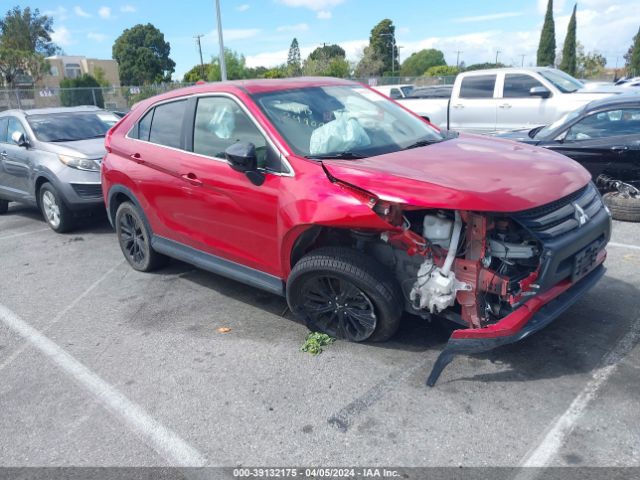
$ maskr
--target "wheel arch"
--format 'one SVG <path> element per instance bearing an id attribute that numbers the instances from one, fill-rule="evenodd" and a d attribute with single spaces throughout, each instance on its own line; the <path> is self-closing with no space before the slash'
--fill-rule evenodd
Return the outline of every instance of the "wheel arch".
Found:
<path id="1" fill-rule="evenodd" d="M 106 201 L 106 206 L 107 214 L 110 224 L 114 227 L 115 216 L 118 208 L 121 204 L 127 201 L 133 203 L 140 211 L 148 227 L 148 223 L 140 203 L 134 194 L 126 187 L 122 185 L 116 185 L 110 188 Z"/>

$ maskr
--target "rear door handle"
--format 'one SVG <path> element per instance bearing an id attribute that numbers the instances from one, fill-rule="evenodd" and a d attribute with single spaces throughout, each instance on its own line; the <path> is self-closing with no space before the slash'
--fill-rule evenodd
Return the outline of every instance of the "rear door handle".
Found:
<path id="1" fill-rule="evenodd" d="M 464 105 L 462 104 L 457 104 L 452 106 L 454 107 L 452 108 L 460 109 L 464 108 Z"/>
<path id="2" fill-rule="evenodd" d="M 136 162 L 136 163 L 141 164 L 145 162 L 142 159 L 142 158 L 141 154 L 137 153 L 135 153 L 130 155 L 130 158 Z"/>
<path id="3" fill-rule="evenodd" d="M 182 179 L 195 186 L 202 186 L 203 182 L 199 179 L 197 177 L 194 173 L 189 173 L 181 176 Z"/>
<path id="4" fill-rule="evenodd" d="M 499 105 L 499 108 L 505 109 L 509 109 L 513 107 L 512 106 L 511 104 L 504 103 L 506 104 Z"/>
<path id="5" fill-rule="evenodd" d="M 0 156 L 1 156 L 6 158 L 8 155 L 6 151 L 2 152 L 1 151 Z"/>
<path id="6" fill-rule="evenodd" d="M 618 153 L 623 153 L 629 150 L 629 147 L 627 146 L 613 146 L 609 149 L 612 151 Z"/>

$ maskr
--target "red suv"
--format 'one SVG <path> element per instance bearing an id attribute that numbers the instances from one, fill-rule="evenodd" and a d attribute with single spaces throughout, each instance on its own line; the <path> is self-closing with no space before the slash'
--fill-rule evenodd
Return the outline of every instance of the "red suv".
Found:
<path id="1" fill-rule="evenodd" d="M 610 236 L 611 218 L 586 170 L 570 159 L 547 150 L 493 138 L 442 132 L 381 94 L 361 85 L 341 79 L 298 79 L 241 81 L 202 85 L 170 92 L 141 102 L 107 134 L 101 181 L 107 210 L 126 259 L 135 270 L 150 271 L 171 257 L 286 297 L 291 310 L 314 330 L 352 341 L 384 341 L 396 332 L 403 311 L 428 319 L 444 318 L 458 325 L 427 381 L 431 386 L 454 354 L 482 351 L 523 338 L 545 326 L 588 290 L 604 273 L 605 246 Z"/>

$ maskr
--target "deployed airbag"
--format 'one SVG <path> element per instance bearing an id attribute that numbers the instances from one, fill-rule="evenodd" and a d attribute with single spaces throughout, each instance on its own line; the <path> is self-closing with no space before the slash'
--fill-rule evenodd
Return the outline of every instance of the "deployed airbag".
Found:
<path id="1" fill-rule="evenodd" d="M 310 146 L 309 150 L 311 155 L 318 154 L 323 154 L 348 151 L 356 148 L 369 146 L 371 142 L 366 132 L 357 119 L 349 116 L 348 112 L 334 112 L 335 120 L 329 122 L 313 131 L 310 140 Z"/>

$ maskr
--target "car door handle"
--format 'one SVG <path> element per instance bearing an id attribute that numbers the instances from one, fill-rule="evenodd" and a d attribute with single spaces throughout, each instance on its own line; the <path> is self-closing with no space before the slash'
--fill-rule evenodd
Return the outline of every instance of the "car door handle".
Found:
<path id="1" fill-rule="evenodd" d="M 462 104 L 457 104 L 452 106 L 454 107 L 452 108 L 460 109 L 464 108 L 464 105 Z"/>
<path id="2" fill-rule="evenodd" d="M 512 106 L 511 104 L 504 103 L 506 104 L 499 105 L 499 108 L 505 109 L 509 109 L 513 107 Z"/>
<path id="3" fill-rule="evenodd" d="M 181 176 L 182 179 L 195 186 L 202 186 L 203 182 L 199 179 L 197 177 L 194 173 L 189 173 Z"/>
<path id="4" fill-rule="evenodd" d="M 617 153 L 623 153 L 629 150 L 629 147 L 627 146 L 614 146 L 610 147 L 610 150 Z"/>
<path id="5" fill-rule="evenodd" d="M 5 159 L 8 155 L 6 151 L 2 151 L 4 152 L 0 152 L 0 156 L 5 157 Z"/>

